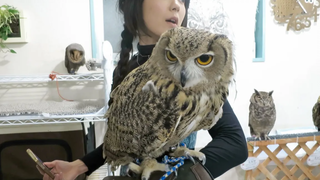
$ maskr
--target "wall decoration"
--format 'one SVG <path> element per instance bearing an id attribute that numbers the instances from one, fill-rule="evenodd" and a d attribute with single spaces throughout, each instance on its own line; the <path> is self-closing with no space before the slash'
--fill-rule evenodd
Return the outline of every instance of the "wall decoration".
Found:
<path id="1" fill-rule="evenodd" d="M 230 26 L 230 21 L 226 11 L 225 12 L 224 6 L 224 2 L 220 0 L 205 0 L 207 1 L 199 0 L 191 0 L 190 2 L 190 6 L 188 12 L 188 27 L 191 28 L 200 29 L 204 29 L 212 32 L 215 33 L 225 34 L 227 36 L 232 40 L 234 39 L 233 36 L 234 36 L 232 30 Z"/>
<path id="2" fill-rule="evenodd" d="M 287 23 L 287 32 L 291 29 L 297 31 L 299 31 L 306 28 L 310 28 L 312 19 L 313 19 L 316 23 L 319 15 L 318 13 L 318 9 L 320 5 L 318 0 L 271 0 L 272 8 L 274 13 L 274 17 L 277 22 L 282 23 Z"/>
<path id="3" fill-rule="evenodd" d="M 0 8 L 0 52 L 7 53 L 5 52 L 16 53 L 13 49 L 8 48 L 4 43 L 8 38 L 9 37 L 16 32 L 17 28 L 17 25 L 19 25 L 19 21 L 20 15 L 19 11 L 14 7 L 9 5 L 1 5 Z"/>
<path id="4" fill-rule="evenodd" d="M 25 23 L 26 19 L 22 10 L 19 10 L 19 14 L 16 22 L 15 20 L 10 26 L 12 30 L 12 33 L 8 36 L 7 40 L 3 41 L 3 43 L 27 43 L 27 35 L 25 27 Z"/>

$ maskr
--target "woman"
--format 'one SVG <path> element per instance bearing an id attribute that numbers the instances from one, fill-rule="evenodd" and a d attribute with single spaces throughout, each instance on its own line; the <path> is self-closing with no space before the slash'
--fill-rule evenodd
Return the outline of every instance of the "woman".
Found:
<path id="1" fill-rule="evenodd" d="M 181 25 L 186 27 L 187 23 L 187 11 L 190 0 L 119 0 L 119 7 L 120 11 L 124 16 L 124 29 L 121 34 L 122 38 L 121 45 L 120 59 L 116 68 L 113 74 L 113 82 L 112 89 L 118 86 L 127 74 L 147 61 L 151 53 L 154 46 L 163 32 L 167 30 Z M 200 150 L 204 153 L 207 159 L 205 165 L 214 178 L 219 176 L 231 168 L 238 165 L 247 159 L 248 153 L 245 138 L 241 127 L 228 101 L 226 101 L 223 107 L 223 116 L 209 132 L 213 140 Z M 44 164 L 51 168 L 56 177 L 55 180 L 62 179 L 70 180 L 75 178 L 82 173 L 89 175 L 94 171 L 104 164 L 104 160 L 102 156 L 102 145 L 82 158 L 71 162 L 60 161 L 46 162 Z M 130 59 L 130 53 L 133 48 L 132 44 L 134 37 L 139 37 L 138 50 L 139 52 Z M 43 179 L 50 179 L 45 174 Z M 112 99 L 109 99 L 109 106 L 112 102 Z"/>

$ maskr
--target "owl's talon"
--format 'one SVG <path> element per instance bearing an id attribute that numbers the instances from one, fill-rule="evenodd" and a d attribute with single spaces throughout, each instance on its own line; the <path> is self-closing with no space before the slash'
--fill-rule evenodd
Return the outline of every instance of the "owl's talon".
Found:
<path id="1" fill-rule="evenodd" d="M 128 167 L 127 166 L 125 171 L 127 176 L 130 177 L 131 177 L 130 172 L 130 168 Z"/>
<path id="2" fill-rule="evenodd" d="M 140 166 L 134 163 L 130 163 L 129 166 L 130 170 L 137 174 L 141 174 L 141 179 L 144 180 L 148 180 L 153 171 L 163 171 L 165 172 L 169 170 L 169 168 L 167 164 L 158 163 L 156 160 L 157 159 L 145 158 L 141 163 L 141 165 Z"/>
<path id="3" fill-rule="evenodd" d="M 195 162 L 195 161 L 193 157 L 197 157 L 201 162 L 202 160 L 202 164 L 204 164 L 206 160 L 206 156 L 201 152 L 193 150 L 191 150 L 185 147 L 180 147 L 182 146 L 178 147 L 177 148 L 174 152 L 169 155 L 172 155 L 174 157 L 178 157 L 185 156 L 189 158 L 194 164 Z"/>
<path id="4" fill-rule="evenodd" d="M 261 137 L 259 136 L 257 136 L 253 139 L 261 141 Z"/>
<path id="5" fill-rule="evenodd" d="M 264 140 L 271 140 L 271 138 L 270 137 L 266 135 L 264 138 L 266 139 Z"/>
<path id="6" fill-rule="evenodd" d="M 176 170 L 173 172 L 175 173 L 175 177 L 178 177 L 178 171 Z"/>
<path id="7" fill-rule="evenodd" d="M 205 154 L 202 160 L 202 165 L 205 165 L 206 161 L 206 157 Z"/>
<path id="8" fill-rule="evenodd" d="M 195 162 L 194 158 L 190 155 L 188 151 L 185 151 L 185 156 L 193 162 L 194 165 L 195 163 Z"/>

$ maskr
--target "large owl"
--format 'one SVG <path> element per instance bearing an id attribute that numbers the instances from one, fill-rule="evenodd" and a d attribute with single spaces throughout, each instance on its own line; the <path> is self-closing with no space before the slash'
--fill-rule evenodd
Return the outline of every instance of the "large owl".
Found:
<path id="1" fill-rule="evenodd" d="M 317 101 L 314 105 L 312 111 L 312 115 L 314 124 L 318 129 L 319 132 L 320 130 L 320 96 L 319 96 Z"/>
<path id="2" fill-rule="evenodd" d="M 103 155 L 106 159 L 106 163 L 110 164 L 113 171 L 118 166 L 128 164 L 131 170 L 141 175 L 142 179 L 148 179 L 150 173 L 156 170 L 166 171 L 168 167 L 164 164 L 158 163 L 155 159 L 171 149 L 193 132 L 202 129 L 210 129 L 222 116 L 222 107 L 228 95 L 229 85 L 233 79 L 234 70 L 233 66 L 232 43 L 226 36 L 211 33 L 207 31 L 178 27 L 167 31 L 161 36 L 148 61 L 128 74 L 121 84 L 110 93 L 113 101 L 105 116 L 108 120 L 108 128 L 104 138 Z M 205 156 L 200 152 L 193 151 L 181 146 L 170 155 L 176 157 L 183 156 L 187 153 L 202 160 Z M 142 160 L 140 166 L 132 162 L 137 159 Z"/>
<path id="3" fill-rule="evenodd" d="M 252 95 L 250 99 L 249 114 L 249 124 L 251 136 L 257 138 L 267 140 L 265 139 L 270 139 L 268 136 L 274 125 L 276 120 L 276 110 L 272 95 L 273 91 L 267 92 L 262 91 L 258 91 L 254 89 L 255 92 Z"/>
<path id="4" fill-rule="evenodd" d="M 83 48 L 80 44 L 74 43 L 67 46 L 65 52 L 65 66 L 67 69 L 69 74 L 74 74 L 78 71 L 79 67 L 84 65 L 85 63 L 85 52 Z"/>

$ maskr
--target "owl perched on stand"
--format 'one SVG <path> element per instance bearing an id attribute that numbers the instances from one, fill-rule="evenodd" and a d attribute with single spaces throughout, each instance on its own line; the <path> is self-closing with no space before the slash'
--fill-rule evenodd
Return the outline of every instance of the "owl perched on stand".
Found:
<path id="1" fill-rule="evenodd" d="M 312 111 L 312 115 L 314 124 L 317 128 L 319 132 L 320 130 L 320 96 L 319 96 L 317 101 L 314 105 Z"/>
<path id="2" fill-rule="evenodd" d="M 234 73 L 232 43 L 226 36 L 211 33 L 207 31 L 178 27 L 167 31 L 161 36 L 148 61 L 128 74 L 121 84 L 110 93 L 114 101 L 110 106 L 105 116 L 108 120 L 108 128 L 104 138 L 103 155 L 113 171 L 120 165 L 129 164 L 129 169 L 136 173 L 141 175 L 142 179 L 148 179 L 152 171 L 168 171 L 168 165 L 157 162 L 155 158 L 162 156 L 165 152 L 169 152 L 184 139 L 193 132 L 202 129 L 210 129 L 222 116 L 222 107 L 229 93 L 229 85 L 232 81 Z M 189 155 L 204 160 L 205 157 L 203 153 L 187 149 L 186 147 L 178 146 L 170 155 L 174 157 Z M 140 166 L 132 162 L 138 159 L 142 161 Z"/>
<path id="3" fill-rule="evenodd" d="M 265 139 L 270 139 L 268 136 L 274 125 L 276 120 L 276 110 L 274 102 L 272 95 L 273 91 L 268 92 L 258 91 L 254 89 L 255 92 L 252 95 L 250 99 L 249 114 L 249 122 L 250 132 L 251 136 L 259 139 L 267 140 Z"/>
<path id="4" fill-rule="evenodd" d="M 79 67 L 84 65 L 85 63 L 85 52 L 83 48 L 80 44 L 74 43 L 67 46 L 65 52 L 65 66 L 67 69 L 69 74 L 74 74 L 78 71 Z"/>

